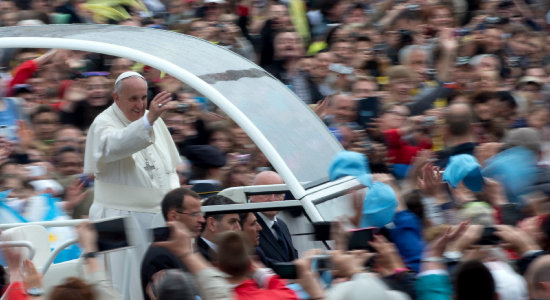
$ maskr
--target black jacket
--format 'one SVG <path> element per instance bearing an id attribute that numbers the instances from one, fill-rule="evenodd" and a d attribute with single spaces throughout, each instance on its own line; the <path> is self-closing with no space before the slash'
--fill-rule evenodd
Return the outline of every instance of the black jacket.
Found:
<path id="1" fill-rule="evenodd" d="M 294 247 L 292 241 L 290 233 L 286 224 L 282 220 L 278 219 L 277 220 L 285 239 L 289 250 L 287 254 L 279 244 L 276 237 L 273 234 L 270 228 L 266 224 L 260 216 L 256 213 L 257 221 L 261 225 L 262 229 L 260 233 L 260 243 L 259 247 L 267 259 L 270 263 L 279 262 L 289 262 L 294 260 L 298 258 L 298 252 Z"/>
<path id="2" fill-rule="evenodd" d="M 213 251 L 207 243 L 200 237 L 200 236 L 196 238 L 196 246 L 197 250 L 207 261 L 212 262 L 213 258 L 211 254 L 212 252 L 210 251 Z"/>
<path id="3" fill-rule="evenodd" d="M 179 259 L 171 252 L 164 247 L 160 247 L 150 246 L 147 251 L 143 259 L 141 266 L 141 282 L 143 295 L 145 300 L 149 300 L 150 299 L 147 294 L 146 291 L 147 286 L 152 280 L 153 275 L 159 271 L 167 269 L 180 269 L 187 272 L 187 269 Z"/>

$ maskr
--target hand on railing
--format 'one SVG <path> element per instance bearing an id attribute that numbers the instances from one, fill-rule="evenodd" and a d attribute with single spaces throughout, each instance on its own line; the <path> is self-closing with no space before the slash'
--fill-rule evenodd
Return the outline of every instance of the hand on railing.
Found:
<path id="1" fill-rule="evenodd" d="M 35 266 L 31 260 L 27 259 L 23 262 L 24 268 L 24 272 L 22 272 L 23 281 L 26 289 L 29 289 L 34 288 L 38 289 L 42 288 L 42 273 L 38 272 Z"/>

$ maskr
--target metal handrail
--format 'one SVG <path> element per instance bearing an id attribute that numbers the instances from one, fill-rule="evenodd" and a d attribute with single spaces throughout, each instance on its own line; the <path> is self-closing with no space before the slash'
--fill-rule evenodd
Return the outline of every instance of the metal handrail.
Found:
<path id="1" fill-rule="evenodd" d="M 34 257 L 35 253 L 35 249 L 31 242 L 27 241 L 2 241 L 4 242 L 0 242 L 0 248 L 17 247 L 23 247 L 28 248 L 30 252 L 29 257 L 29 258 L 31 261 Z"/>
<path id="2" fill-rule="evenodd" d="M 75 220 L 49 221 L 21 223 L 14 223 L 0 224 L 0 229 L 6 229 L 30 225 L 38 225 L 46 228 L 55 227 L 68 227 L 66 226 L 74 227 L 90 220 L 86 219 L 77 219 Z M 42 267 L 41 272 L 44 275 L 49 269 L 55 259 L 62 250 L 73 244 L 77 243 L 77 239 L 73 239 L 65 242 L 54 249 Z M 4 245 L 4 247 L 13 246 L 28 247 L 31 251 L 31 260 L 36 254 L 31 242 L 27 241 L 18 241 L 16 242 L 0 242 L 0 248 Z M 123 299 L 128 299 L 129 281 L 124 285 L 124 289 L 122 292 Z M 130 264 L 126 261 L 125 267 L 127 271 Z M 105 218 L 95 221 L 109 220 L 114 218 Z M 0 300 L 4 300 L 7 294 L 4 294 L 0 299 Z M 4 291 L 7 292 L 11 285 Z M 129 274 L 129 271 L 125 272 Z"/>
<path id="3" fill-rule="evenodd" d="M 279 201 L 256 203 L 244 203 L 240 204 L 220 205 L 202 206 L 200 210 L 204 213 L 229 213 L 252 212 L 260 211 L 279 210 L 300 207 L 302 207 L 300 200 L 287 200 L 283 201 Z"/>
<path id="4" fill-rule="evenodd" d="M 43 276 L 44 276 L 52 264 L 55 259 L 61 251 L 70 246 L 77 243 L 79 241 L 76 239 L 71 239 L 73 240 L 68 240 L 63 243 L 54 249 L 53 251 L 48 258 L 48 260 L 43 264 L 41 272 Z"/>
<path id="5" fill-rule="evenodd" d="M 3 230 L 26 225 L 37 225 L 42 226 L 46 228 L 53 227 L 60 227 L 73 226 L 73 227 L 89 220 L 87 219 L 73 219 L 75 220 L 71 220 L 49 221 L 32 222 L 24 223 L 10 223 L 0 224 L 0 230 L 1 228 Z"/>
<path id="6" fill-rule="evenodd" d="M 28 248 L 30 252 L 29 255 L 29 259 L 33 259 L 35 254 L 35 250 L 34 247 L 31 242 L 27 241 L 2 241 L 4 242 L 0 242 L 0 249 L 4 248 L 13 247 L 24 247 Z M 5 290 L 4 294 L 0 299 L 0 300 L 4 300 L 7 297 L 8 291 L 11 287 L 12 284 L 9 284 L 7 288 Z"/>

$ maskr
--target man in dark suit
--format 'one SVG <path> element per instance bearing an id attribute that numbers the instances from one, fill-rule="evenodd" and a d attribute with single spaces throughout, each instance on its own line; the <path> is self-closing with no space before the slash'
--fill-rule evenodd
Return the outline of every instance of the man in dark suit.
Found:
<path id="1" fill-rule="evenodd" d="M 161 206 L 163 216 L 166 221 L 177 221 L 183 223 L 190 231 L 196 237 L 201 233 L 202 225 L 205 221 L 201 213 L 201 203 L 199 195 L 190 190 L 182 188 L 178 188 L 166 194 L 162 201 Z M 152 283 L 154 274 L 162 270 L 169 269 L 177 269 L 186 270 L 181 261 L 172 253 L 164 247 L 156 247 L 151 245 L 148 249 L 142 262 L 141 269 L 141 279 L 143 295 L 145 300 L 149 300 L 150 298 L 147 292 L 148 286 Z"/>
<path id="2" fill-rule="evenodd" d="M 204 229 L 200 236 L 196 240 L 197 251 L 201 253 L 206 260 L 212 262 L 214 257 L 211 255 L 217 251 L 216 239 L 215 238 L 217 234 L 227 231 L 239 231 L 241 230 L 239 214 L 235 213 L 227 214 L 217 214 L 207 213 L 205 216 L 205 224 Z M 221 195 L 217 195 L 208 197 L 202 204 L 202 206 L 219 205 L 227 205 L 236 204 L 233 200 Z"/>
<path id="3" fill-rule="evenodd" d="M 260 250 L 267 259 L 269 268 L 275 262 L 289 262 L 298 258 L 298 253 L 293 245 L 290 233 L 286 224 L 281 220 L 276 217 L 278 211 L 264 211 L 256 214 L 257 222 L 263 228 L 260 232 L 259 245 Z M 253 185 L 262 185 L 281 184 L 285 183 L 277 173 L 270 171 L 265 171 L 260 173 L 255 177 Z M 280 201 L 284 201 L 284 193 L 280 194 L 256 195 L 250 197 L 251 202 L 256 203 L 263 202 Z"/>

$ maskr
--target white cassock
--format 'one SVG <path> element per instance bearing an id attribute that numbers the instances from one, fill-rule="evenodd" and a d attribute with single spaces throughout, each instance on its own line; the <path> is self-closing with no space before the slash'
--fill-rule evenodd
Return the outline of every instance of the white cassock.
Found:
<path id="1" fill-rule="evenodd" d="M 133 122 L 127 119 L 115 102 L 110 107 L 97 116 L 88 131 L 86 144 L 84 164 L 84 174 L 95 174 L 94 191 L 94 201 L 90 211 L 90 220 L 119 216 L 129 216 L 137 226 L 139 230 L 135 259 L 140 261 L 131 263 L 138 268 L 130 274 L 139 274 L 139 267 L 143 256 L 148 246 L 145 238 L 146 230 L 151 227 L 151 223 L 155 214 L 161 211 L 160 204 L 165 194 L 171 190 L 180 187 L 176 169 L 181 160 L 176 147 L 163 120 L 158 118 L 151 127 L 145 116 Z M 124 258 L 108 259 L 116 262 L 110 266 L 114 285 L 120 287 L 122 277 L 129 275 L 123 273 Z M 130 299 L 137 299 L 135 295 Z"/>

